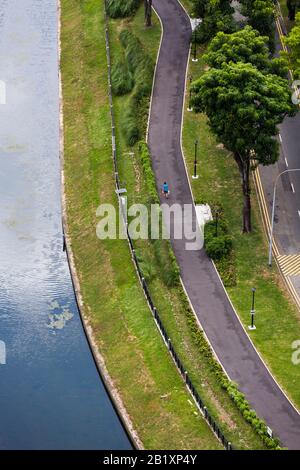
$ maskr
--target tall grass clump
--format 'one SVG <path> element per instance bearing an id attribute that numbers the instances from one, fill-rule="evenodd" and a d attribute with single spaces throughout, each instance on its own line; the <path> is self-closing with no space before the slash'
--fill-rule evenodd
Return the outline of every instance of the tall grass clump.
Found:
<path id="1" fill-rule="evenodd" d="M 129 69 L 127 63 L 124 59 L 120 59 L 115 63 L 113 64 L 111 73 L 112 91 L 114 95 L 119 96 L 125 95 L 132 91 L 134 84 L 134 80 L 132 74 Z"/>
<path id="2" fill-rule="evenodd" d="M 133 77 L 135 85 L 122 118 L 121 126 L 127 145 L 132 146 L 140 139 L 146 127 L 148 114 L 149 99 L 152 89 L 152 83 L 154 71 L 154 64 L 151 58 L 145 51 L 139 39 L 132 33 L 128 30 L 123 30 L 120 34 L 120 41 L 125 50 L 125 57 L 128 68 Z"/>
<path id="3" fill-rule="evenodd" d="M 141 2 L 141 0 L 107 0 L 106 2 L 106 6 L 108 15 L 112 18 L 121 18 L 131 16 L 134 14 Z"/>

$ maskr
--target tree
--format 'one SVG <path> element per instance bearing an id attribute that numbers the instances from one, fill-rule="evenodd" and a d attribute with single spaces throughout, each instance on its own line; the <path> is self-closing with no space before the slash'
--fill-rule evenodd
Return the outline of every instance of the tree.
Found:
<path id="1" fill-rule="evenodd" d="M 254 30 L 251 26 L 248 26 L 236 32 L 229 34 L 220 31 L 211 42 L 208 48 L 208 53 L 203 57 L 209 66 L 215 68 L 221 68 L 224 63 L 237 62 L 251 63 L 264 73 L 273 73 L 285 78 L 288 72 L 288 68 L 286 60 L 282 58 L 271 59 L 269 49 L 267 45 L 268 38 L 260 35 L 258 31 Z"/>
<path id="2" fill-rule="evenodd" d="M 274 4 L 273 0 L 241 0 L 242 6 L 243 4 L 242 12 L 245 16 L 249 18 L 249 23 L 254 29 L 258 30 L 260 34 L 264 36 L 268 36 L 269 40 L 269 47 L 273 53 L 275 49 L 275 36 L 274 13 Z"/>
<path id="3" fill-rule="evenodd" d="M 229 33 L 235 31 L 237 27 L 233 18 L 233 14 L 234 10 L 231 6 L 231 2 L 228 0 L 207 0 L 205 8 L 205 12 L 203 22 L 197 27 L 196 34 L 197 42 L 204 43 L 208 41 L 219 31 L 223 31 Z"/>
<path id="4" fill-rule="evenodd" d="M 251 64 L 239 63 L 224 64 L 220 69 L 212 68 L 193 84 L 193 107 L 196 112 L 205 112 L 208 117 L 210 127 L 217 138 L 230 151 L 238 167 L 241 178 L 244 203 L 243 208 L 243 232 L 250 232 L 252 228 L 251 223 L 250 177 L 251 160 L 258 164 L 268 165 L 274 163 L 278 157 L 278 143 L 275 137 L 278 133 L 277 125 L 281 123 L 285 116 L 293 114 L 294 108 L 291 102 L 290 90 L 287 80 L 272 74 L 265 74 Z"/>
<path id="5" fill-rule="evenodd" d="M 288 12 L 288 16 L 289 20 L 293 21 L 295 20 L 296 12 L 300 5 L 300 0 L 287 0 L 286 5 L 287 3 Z"/>
<path id="6" fill-rule="evenodd" d="M 193 12 L 197 18 L 203 18 L 205 15 L 207 5 L 209 0 L 193 0 Z"/>
<path id="7" fill-rule="evenodd" d="M 288 57 L 289 57 L 294 74 L 295 78 L 300 78 L 300 12 L 296 14 L 295 20 L 295 24 L 289 34 L 285 39 L 285 43 L 289 48 L 289 52 Z"/>
<path id="8" fill-rule="evenodd" d="M 145 10 L 145 24 L 147 27 L 151 27 L 152 25 L 152 0 L 144 0 Z"/>

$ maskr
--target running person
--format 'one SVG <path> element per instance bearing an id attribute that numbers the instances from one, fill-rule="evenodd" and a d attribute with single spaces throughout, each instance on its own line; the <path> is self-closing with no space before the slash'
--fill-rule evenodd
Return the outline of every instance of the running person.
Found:
<path id="1" fill-rule="evenodd" d="M 162 188 L 162 192 L 167 199 L 169 195 L 169 187 L 166 181 L 164 181 Z"/>

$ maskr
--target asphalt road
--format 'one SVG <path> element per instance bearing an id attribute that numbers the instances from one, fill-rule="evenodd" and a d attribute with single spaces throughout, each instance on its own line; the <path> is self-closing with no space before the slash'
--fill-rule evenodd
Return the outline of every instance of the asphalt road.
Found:
<path id="1" fill-rule="evenodd" d="M 186 250 L 186 237 L 181 240 L 172 238 L 171 242 L 180 266 L 182 279 L 197 316 L 217 355 L 231 379 L 237 382 L 253 407 L 272 429 L 284 445 L 291 449 L 300 449 L 300 416 L 275 382 L 257 353 L 240 323 L 225 292 L 212 263 L 203 250 L 193 251 Z M 182 114 L 185 80 L 185 74 L 188 57 L 191 31 L 190 22 L 185 12 L 176 0 L 154 0 L 153 4 L 163 23 L 164 34 L 157 66 L 149 128 L 149 142 L 157 185 L 159 190 L 164 180 L 168 181 L 171 191 L 169 203 L 192 204 L 192 197 L 185 169 L 180 142 Z M 195 224 L 195 213 L 193 209 L 193 218 Z"/>

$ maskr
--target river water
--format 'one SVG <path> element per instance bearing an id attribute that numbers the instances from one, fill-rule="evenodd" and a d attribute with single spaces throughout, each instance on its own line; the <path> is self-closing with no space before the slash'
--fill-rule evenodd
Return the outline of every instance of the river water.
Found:
<path id="1" fill-rule="evenodd" d="M 59 136 L 58 63 L 57 36 L 57 0 L 0 0 L 0 449 L 130 449 L 130 443 L 100 379 L 84 334 L 74 296 L 66 256 L 62 249 Z"/>

